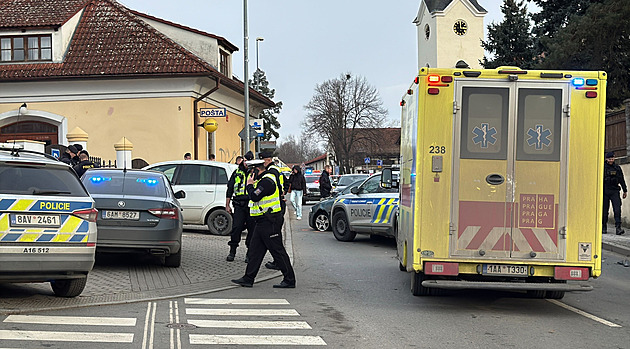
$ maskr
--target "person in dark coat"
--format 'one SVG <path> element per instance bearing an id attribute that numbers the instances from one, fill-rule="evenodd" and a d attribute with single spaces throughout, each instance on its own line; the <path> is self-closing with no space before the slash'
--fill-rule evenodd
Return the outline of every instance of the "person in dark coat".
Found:
<path id="1" fill-rule="evenodd" d="M 610 203 L 612 203 L 616 230 L 616 234 L 619 235 L 626 233 L 621 227 L 621 206 L 620 189 L 623 189 L 623 199 L 627 198 L 627 188 L 621 167 L 615 163 L 615 157 L 614 152 L 608 152 L 605 157 L 604 172 L 604 191 L 603 196 L 604 200 L 603 207 L 603 222 L 602 233 L 607 234 L 607 225 Z"/>
<path id="2" fill-rule="evenodd" d="M 95 166 L 93 162 L 89 160 L 89 154 L 86 150 L 82 150 L 79 152 L 79 156 L 80 162 L 73 167 L 79 178 L 88 170 L 86 169 L 94 168 Z"/>
<path id="3" fill-rule="evenodd" d="M 330 165 L 326 165 L 319 179 L 319 183 L 320 191 L 321 198 L 325 198 L 329 196 L 332 189 L 332 185 L 329 176 L 332 171 L 332 167 Z"/>
<path id="4" fill-rule="evenodd" d="M 79 151 L 74 145 L 69 145 L 64 153 L 60 158 L 60 162 L 61 161 L 73 167 L 80 161 L 77 155 Z"/>
<path id="5" fill-rule="evenodd" d="M 230 250 L 226 260 L 232 262 L 235 258 L 237 249 L 241 240 L 241 236 L 244 229 L 247 228 L 247 234 L 245 242 L 246 247 L 249 247 L 253 230 L 253 222 L 250 218 L 249 211 L 249 198 L 245 190 L 248 171 L 246 161 L 241 161 L 238 165 L 238 169 L 234 171 L 229 180 L 227 185 L 226 198 L 226 211 L 232 215 L 233 219 L 232 230 L 230 234 L 230 240 L 228 243 Z M 253 153 L 250 151 L 245 154 L 245 159 L 252 160 L 254 157 Z M 234 208 L 233 211 L 230 202 Z"/>
<path id="6" fill-rule="evenodd" d="M 290 200 L 295 210 L 298 221 L 302 219 L 302 201 L 304 192 L 306 189 L 306 181 L 304 176 L 302 173 L 300 166 L 296 165 L 292 167 L 292 172 L 288 180 L 288 186 L 287 193 L 290 193 Z"/>

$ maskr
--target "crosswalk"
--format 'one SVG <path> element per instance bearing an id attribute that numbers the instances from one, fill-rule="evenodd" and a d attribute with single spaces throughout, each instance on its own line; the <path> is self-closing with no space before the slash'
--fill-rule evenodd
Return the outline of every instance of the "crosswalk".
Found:
<path id="1" fill-rule="evenodd" d="M 323 346 L 327 345 L 323 339 L 319 336 L 303 334 L 304 331 L 312 330 L 311 326 L 305 321 L 296 320 L 300 315 L 297 310 L 288 308 L 289 302 L 284 299 L 223 299 L 201 298 L 185 298 L 184 302 L 186 306 L 185 312 L 188 323 L 209 333 L 202 333 L 198 330 L 188 335 L 190 345 L 218 345 L 265 345 L 272 346 L 276 345 Z M 229 333 L 217 333 L 217 330 L 238 330 L 239 334 Z M 267 329 L 272 333 L 260 333 Z M 287 331 L 299 331 L 298 335 Z"/>
<path id="2" fill-rule="evenodd" d="M 137 318 L 133 317 L 101 316 L 72 316 L 73 311 L 66 311 L 64 315 L 7 315 L 0 325 L 0 348 L 19 348 L 38 347 L 42 345 L 53 347 L 69 347 L 71 342 L 82 342 L 84 348 L 95 348 L 110 347 L 151 349 L 156 348 L 180 349 L 185 348 L 218 347 L 238 347 L 242 345 L 289 346 L 327 346 L 326 342 L 319 336 L 312 335 L 313 329 L 307 321 L 303 321 L 299 312 L 285 299 L 249 299 L 183 298 L 184 307 L 180 310 L 180 300 L 176 300 L 146 303 L 146 313 Z M 163 326 L 155 324 L 168 323 L 166 334 Z M 140 303 L 136 312 L 142 312 Z M 75 311 L 76 314 L 85 312 Z"/>

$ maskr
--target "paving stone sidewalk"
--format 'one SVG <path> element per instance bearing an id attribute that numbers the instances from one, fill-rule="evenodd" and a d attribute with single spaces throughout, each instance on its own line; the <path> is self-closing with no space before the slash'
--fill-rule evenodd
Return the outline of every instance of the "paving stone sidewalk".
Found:
<path id="1" fill-rule="evenodd" d="M 210 235 L 205 227 L 184 226 L 182 265 L 178 268 L 170 268 L 162 266 L 157 258 L 149 256 L 138 256 L 118 254 L 98 255 L 96 265 L 89 275 L 86 287 L 80 296 L 73 298 L 55 297 L 48 283 L 12 284 L 0 284 L 0 314 L 12 314 L 57 309 L 109 304 L 120 304 L 195 295 L 238 287 L 229 280 L 243 276 L 246 265 L 244 261 L 245 256 L 244 235 L 241 245 L 238 249 L 235 261 L 228 263 L 225 259 L 229 250 L 229 236 L 220 236 Z M 283 231 L 283 235 L 288 254 L 293 258 L 291 215 L 287 213 Z M 261 266 L 256 282 L 262 281 L 281 276 L 280 272 Z M 272 260 L 269 254 L 266 260 Z"/>

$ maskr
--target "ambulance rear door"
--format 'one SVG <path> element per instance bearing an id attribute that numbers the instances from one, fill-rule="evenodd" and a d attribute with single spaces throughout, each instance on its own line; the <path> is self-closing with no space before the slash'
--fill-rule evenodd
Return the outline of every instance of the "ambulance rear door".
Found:
<path id="1" fill-rule="evenodd" d="M 569 120 L 568 116 L 569 82 L 561 81 L 550 82 L 525 80 L 510 82 L 506 79 L 499 82 L 487 80 L 470 80 L 456 81 L 453 157 L 453 184 L 451 218 L 453 227 L 450 250 L 453 257 L 496 258 L 510 258 L 530 260 L 563 260 L 565 256 L 564 228 L 566 224 L 566 168 Z"/>

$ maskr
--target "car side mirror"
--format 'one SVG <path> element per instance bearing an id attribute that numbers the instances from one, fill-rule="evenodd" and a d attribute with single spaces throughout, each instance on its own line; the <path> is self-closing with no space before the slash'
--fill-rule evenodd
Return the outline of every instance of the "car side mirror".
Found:
<path id="1" fill-rule="evenodd" d="M 381 174 L 381 178 L 380 182 L 382 188 L 391 189 L 393 185 L 392 180 L 392 170 L 390 169 L 383 169 L 383 170 Z"/>
<path id="2" fill-rule="evenodd" d="M 358 194 L 359 192 L 359 187 L 354 187 L 351 189 L 351 193 L 354 194 Z"/>
<path id="3" fill-rule="evenodd" d="M 174 194 L 174 195 L 176 199 L 182 199 L 186 197 L 186 195 L 184 191 L 182 190 L 180 190 L 175 193 Z"/>

